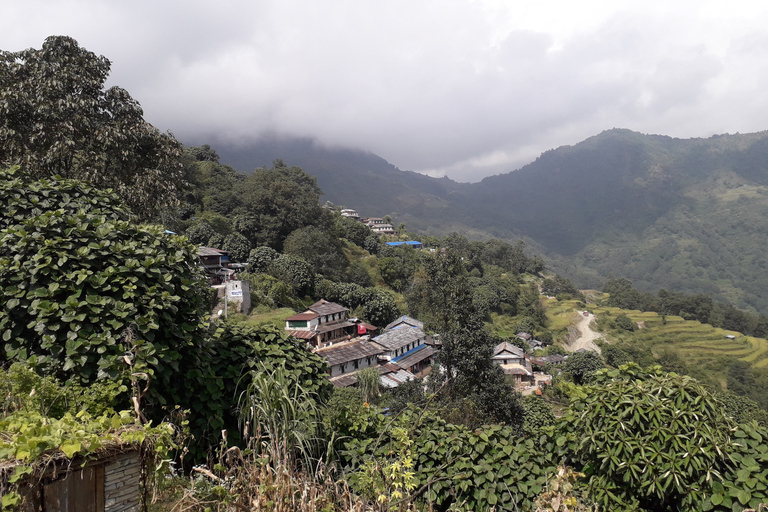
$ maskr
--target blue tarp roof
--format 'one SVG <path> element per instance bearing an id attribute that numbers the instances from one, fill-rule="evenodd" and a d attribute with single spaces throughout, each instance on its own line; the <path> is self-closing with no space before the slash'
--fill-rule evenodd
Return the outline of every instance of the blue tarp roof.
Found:
<path id="1" fill-rule="evenodd" d="M 405 244 L 408 245 L 417 245 L 421 246 L 422 244 L 421 242 L 417 241 L 402 241 L 398 242 L 386 242 L 386 245 L 393 246 L 397 246 Z"/>

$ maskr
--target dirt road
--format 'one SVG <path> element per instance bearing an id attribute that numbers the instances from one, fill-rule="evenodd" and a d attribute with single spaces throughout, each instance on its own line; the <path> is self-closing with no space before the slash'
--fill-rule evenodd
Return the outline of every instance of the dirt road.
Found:
<path id="1" fill-rule="evenodd" d="M 583 312 L 579 311 L 580 322 L 577 325 L 578 332 L 577 337 L 569 344 L 565 346 L 566 350 L 573 352 L 583 348 L 600 354 L 601 352 L 600 348 L 593 341 L 601 336 L 590 328 L 591 320 L 595 320 L 595 316 L 589 313 L 586 317 Z"/>

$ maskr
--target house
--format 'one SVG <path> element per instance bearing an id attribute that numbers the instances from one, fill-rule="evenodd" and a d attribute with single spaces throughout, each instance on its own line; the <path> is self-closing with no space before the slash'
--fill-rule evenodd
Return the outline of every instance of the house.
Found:
<path id="1" fill-rule="evenodd" d="M 349 309 L 338 304 L 321 299 L 302 312 L 287 318 L 285 329 L 294 337 L 306 340 L 312 347 L 319 348 L 330 346 L 335 343 L 349 340 L 359 335 L 370 333 L 378 329 L 374 326 L 356 319 L 348 319 Z"/>
<path id="2" fill-rule="evenodd" d="M 365 223 L 377 234 L 394 234 L 395 232 L 392 225 L 388 223 L 382 218 L 368 218 Z"/>
<path id="3" fill-rule="evenodd" d="M 532 339 L 532 335 L 528 333 L 524 332 L 520 332 L 516 334 L 516 337 L 521 339 L 527 342 L 531 340 Z"/>
<path id="4" fill-rule="evenodd" d="M 534 357 L 530 358 L 531 364 L 538 367 L 543 369 L 545 367 L 550 364 L 559 365 L 563 363 L 567 359 L 563 356 L 558 354 L 554 354 L 552 355 L 546 356 L 538 358 Z"/>
<path id="5" fill-rule="evenodd" d="M 386 245 L 394 247 L 406 245 L 415 249 L 423 249 L 423 244 L 418 241 L 397 241 L 395 242 L 386 242 Z"/>
<path id="6" fill-rule="evenodd" d="M 423 330 L 424 327 L 422 322 L 406 315 L 402 316 L 389 324 L 384 328 L 384 332 L 394 329 L 404 327 L 416 327 Z"/>
<path id="7" fill-rule="evenodd" d="M 384 350 L 383 357 L 391 361 L 403 355 L 412 349 L 424 344 L 428 337 L 421 328 L 415 327 L 404 327 L 397 329 L 392 329 L 380 335 L 373 338 L 372 341 L 380 345 Z"/>
<path id="8" fill-rule="evenodd" d="M 426 344 L 422 344 L 406 352 L 400 356 L 392 359 L 392 363 L 403 369 L 413 374 L 418 374 L 423 372 L 431 366 L 434 358 L 435 348 Z"/>
<path id="9" fill-rule="evenodd" d="M 524 350 L 507 342 L 503 342 L 494 347 L 492 360 L 501 367 L 505 375 L 511 375 L 514 383 L 515 384 L 533 383 L 534 377 L 530 359 L 525 354 Z"/>
<path id="10" fill-rule="evenodd" d="M 526 358 L 524 350 L 507 342 L 501 342 L 494 349 L 492 359 L 495 363 L 500 365 L 509 364 L 518 364 L 525 365 Z"/>
<path id="11" fill-rule="evenodd" d="M 342 209 L 341 212 L 341 216 L 357 220 L 361 219 L 358 213 L 358 212 L 352 209 Z"/>
<path id="12" fill-rule="evenodd" d="M 224 268 L 228 268 L 229 262 L 229 255 L 228 251 L 213 248 L 203 247 L 202 246 L 198 248 L 198 256 L 203 266 L 208 273 L 215 274 L 220 270 Z"/>
<path id="13" fill-rule="evenodd" d="M 333 378 L 349 373 L 353 373 L 362 369 L 378 365 L 378 357 L 383 353 L 383 349 L 377 344 L 360 339 L 352 341 L 337 343 L 331 346 L 319 349 L 315 352 L 320 356 L 324 357 L 329 367 L 329 375 L 333 383 Z"/>

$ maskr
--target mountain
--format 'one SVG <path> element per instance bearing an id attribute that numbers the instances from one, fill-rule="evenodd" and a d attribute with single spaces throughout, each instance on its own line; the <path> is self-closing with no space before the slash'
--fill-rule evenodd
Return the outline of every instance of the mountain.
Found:
<path id="1" fill-rule="evenodd" d="M 375 155 L 361 151 L 317 146 L 308 140 L 267 141 L 246 149 L 216 148 L 223 160 L 241 170 L 251 170 L 279 158 L 316 176 L 329 201 L 357 209 L 363 215 L 376 216 L 391 215 L 396 223 L 405 222 L 410 231 L 443 234 L 454 230 L 476 239 L 492 236 L 507 239 L 524 238 L 549 258 L 550 267 L 585 287 L 599 287 L 607 276 L 629 277 L 640 290 L 651 291 L 666 288 L 693 293 L 706 293 L 746 308 L 768 313 L 768 258 L 764 247 L 768 230 L 768 132 L 715 136 L 704 139 L 678 139 L 660 135 L 646 135 L 628 130 L 611 129 L 577 144 L 550 150 L 519 170 L 486 178 L 479 183 L 465 184 L 400 170 Z"/>

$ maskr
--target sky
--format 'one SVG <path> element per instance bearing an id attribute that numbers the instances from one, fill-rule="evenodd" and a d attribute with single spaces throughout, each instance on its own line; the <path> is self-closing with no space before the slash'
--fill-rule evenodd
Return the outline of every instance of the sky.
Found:
<path id="1" fill-rule="evenodd" d="M 189 144 L 244 145 L 264 135 L 309 137 L 324 145 L 357 148 L 375 153 L 401 169 L 467 182 L 520 168 L 548 149 L 575 144 L 606 129 L 619 128 L 683 138 L 768 130 L 768 2 L 751 1 L 495 0 L 135 0 L 6 0 L 0 3 L 0 50 L 12 51 L 40 47 L 48 35 L 69 35 L 91 52 L 106 56 L 113 63 L 108 85 L 120 85 L 142 104 L 147 121 Z"/>

